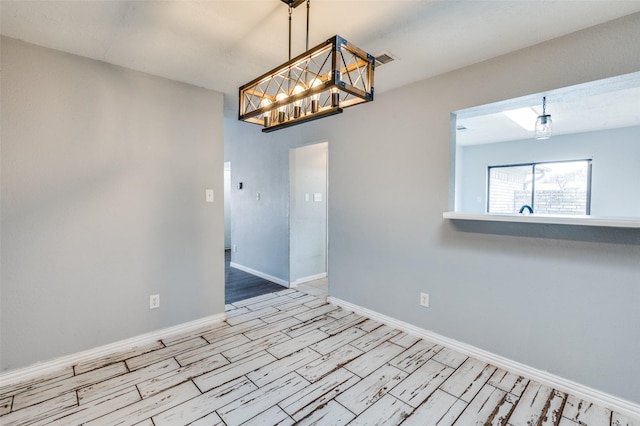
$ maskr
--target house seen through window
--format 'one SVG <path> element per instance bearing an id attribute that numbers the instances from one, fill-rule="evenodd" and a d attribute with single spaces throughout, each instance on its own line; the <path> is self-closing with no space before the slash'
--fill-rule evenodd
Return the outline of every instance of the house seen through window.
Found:
<path id="1" fill-rule="evenodd" d="M 525 164 L 490 166 L 488 170 L 488 198 L 487 213 L 528 213 L 558 215 L 590 215 L 591 169 L 591 159 L 574 161 L 529 163 Z"/>

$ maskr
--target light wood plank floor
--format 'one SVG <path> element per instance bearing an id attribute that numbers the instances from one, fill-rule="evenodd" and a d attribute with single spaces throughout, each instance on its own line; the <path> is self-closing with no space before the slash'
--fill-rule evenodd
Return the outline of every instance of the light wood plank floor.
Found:
<path id="1" fill-rule="evenodd" d="M 176 336 L 100 359 L 94 359 L 27 382 L 0 387 L 0 424 L 5 425 L 111 425 L 128 424 L 151 425 L 375 425 L 579 425 L 640 425 L 638 421 L 516 375 L 326 303 L 324 298 L 293 290 L 284 290 L 228 305 L 228 320 L 211 327 Z"/>

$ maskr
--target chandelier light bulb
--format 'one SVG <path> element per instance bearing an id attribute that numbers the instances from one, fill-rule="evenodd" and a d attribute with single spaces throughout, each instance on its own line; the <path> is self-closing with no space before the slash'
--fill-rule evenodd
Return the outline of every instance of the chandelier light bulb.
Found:
<path id="1" fill-rule="evenodd" d="M 336 86 L 332 87 L 330 91 L 331 91 L 331 103 L 332 107 L 339 107 L 340 99 L 340 91 L 338 86 L 336 85 L 339 84 L 342 80 L 342 73 L 337 73 L 338 77 L 337 81 L 335 81 Z M 329 74 L 329 78 L 333 77 L 331 76 L 333 75 Z"/>
<path id="2" fill-rule="evenodd" d="M 317 112 L 319 108 L 319 101 L 320 95 L 321 94 L 318 93 L 311 95 L 311 112 L 312 114 L 317 113 Z M 313 88 L 320 86 L 323 82 L 317 78 L 314 78 L 310 86 Z"/>
<path id="3" fill-rule="evenodd" d="M 331 90 L 331 97 L 332 107 L 338 107 L 339 105 L 339 90 L 337 87 L 333 87 Z"/>
<path id="4" fill-rule="evenodd" d="M 271 124 L 271 112 L 265 112 L 262 116 L 264 124 L 264 127 L 269 127 Z M 272 101 L 266 98 L 263 98 L 260 102 L 260 107 L 266 107 L 270 105 L 271 105 Z"/>
<path id="5" fill-rule="evenodd" d="M 301 114 L 302 99 L 294 101 L 294 118 L 299 118 Z M 296 95 L 301 93 L 305 90 L 303 86 L 299 84 L 294 87 L 294 88 L 292 92 L 292 95 Z"/>
<path id="6" fill-rule="evenodd" d="M 278 107 L 278 122 L 282 123 L 283 122 L 285 121 L 286 115 L 286 105 L 285 105 Z M 281 92 L 276 97 L 276 101 L 280 101 L 285 99 L 288 97 L 285 93 Z"/>

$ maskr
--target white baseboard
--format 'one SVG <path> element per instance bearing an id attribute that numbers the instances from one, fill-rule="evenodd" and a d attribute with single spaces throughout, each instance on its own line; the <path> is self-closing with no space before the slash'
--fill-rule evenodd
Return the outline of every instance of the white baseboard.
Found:
<path id="1" fill-rule="evenodd" d="M 230 266 L 243 271 L 267 280 L 283 286 L 289 289 L 289 282 L 284 280 L 264 273 L 230 261 Z"/>
<path id="2" fill-rule="evenodd" d="M 290 283 L 292 288 L 304 283 L 321 279 L 328 277 L 326 272 L 301 278 L 300 278 Z"/>
<path id="3" fill-rule="evenodd" d="M 473 346 L 435 333 L 357 305 L 332 297 L 328 297 L 326 302 L 339 306 L 344 309 L 372 319 L 408 333 L 425 339 L 457 351 L 495 366 L 530 379 L 547 386 L 597 404 L 624 415 L 640 419 L 640 405 L 569 380 L 545 371 L 540 370 Z"/>
<path id="4" fill-rule="evenodd" d="M 66 367 L 72 366 L 85 361 L 102 357 L 137 346 L 146 344 L 178 334 L 188 332 L 196 329 L 202 327 L 220 322 L 226 320 L 226 313 L 221 313 L 185 323 L 151 332 L 109 344 L 65 356 L 48 361 L 38 363 L 22 368 L 11 370 L 0 374 L 0 383 L 4 386 L 10 385 L 33 378 L 40 375 L 44 375 Z"/>

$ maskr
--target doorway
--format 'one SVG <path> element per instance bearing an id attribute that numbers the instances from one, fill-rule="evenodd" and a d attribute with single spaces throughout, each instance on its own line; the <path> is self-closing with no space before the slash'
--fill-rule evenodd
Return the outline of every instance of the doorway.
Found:
<path id="1" fill-rule="evenodd" d="M 231 206 L 232 202 L 231 197 L 231 162 L 224 162 L 224 229 L 225 263 L 225 304 L 230 304 L 238 301 L 268 293 L 283 290 L 282 286 L 269 281 L 257 276 L 231 266 L 233 242 L 231 231 Z"/>
<path id="2" fill-rule="evenodd" d="M 295 287 L 300 284 L 328 277 L 327 251 L 328 247 L 327 229 L 328 185 L 328 143 L 324 142 L 290 149 L 290 259 L 289 263 L 290 275 L 290 286 Z"/>

